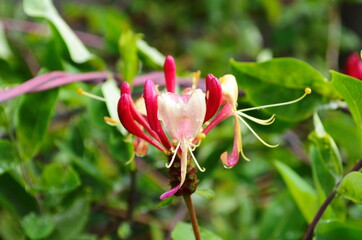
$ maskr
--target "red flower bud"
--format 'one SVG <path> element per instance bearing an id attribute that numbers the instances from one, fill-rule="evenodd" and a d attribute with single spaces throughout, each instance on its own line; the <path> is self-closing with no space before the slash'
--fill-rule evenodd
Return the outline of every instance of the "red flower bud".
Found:
<path id="1" fill-rule="evenodd" d="M 219 108 L 221 103 L 222 97 L 222 89 L 219 80 L 211 74 L 208 74 L 206 78 L 206 97 L 205 95 L 206 103 L 206 112 L 204 122 L 208 121 L 209 119 L 213 117 Z"/>
<path id="2" fill-rule="evenodd" d="M 165 133 L 158 118 L 158 94 L 154 84 L 152 80 L 148 80 L 145 82 L 144 91 L 144 99 L 146 107 L 147 113 L 147 118 L 151 128 L 154 130 L 159 137 L 162 143 L 166 148 L 166 149 L 170 149 L 172 146 Z"/>
<path id="3" fill-rule="evenodd" d="M 358 53 L 352 53 L 347 59 L 345 67 L 345 73 L 350 76 L 358 79 L 362 80 L 362 61 Z"/>
<path id="4" fill-rule="evenodd" d="M 166 83 L 166 87 L 168 92 L 170 92 L 175 93 L 176 83 L 176 65 L 173 57 L 171 56 L 167 56 L 165 60 L 164 67 L 164 71 Z"/>

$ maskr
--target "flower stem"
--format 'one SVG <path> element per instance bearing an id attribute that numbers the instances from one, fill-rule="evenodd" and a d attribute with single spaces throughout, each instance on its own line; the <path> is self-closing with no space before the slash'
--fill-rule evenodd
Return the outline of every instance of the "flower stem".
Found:
<path id="1" fill-rule="evenodd" d="M 336 184 L 334 188 L 330 193 L 323 204 L 322 205 L 315 216 L 312 222 L 309 226 L 307 231 L 303 239 L 304 240 L 308 240 L 312 239 L 314 230 L 316 226 L 323 214 L 326 209 L 333 199 L 336 194 L 336 190 L 338 186 L 342 180 Z M 346 175 L 351 172 L 355 171 L 359 171 L 362 167 L 362 159 L 346 174 Z"/>
<path id="2" fill-rule="evenodd" d="M 195 239 L 197 240 L 201 240 L 201 239 L 198 222 L 197 219 L 194 208 L 192 202 L 191 195 L 187 194 L 183 195 L 184 200 L 186 204 L 187 208 L 189 212 L 190 217 L 192 224 L 193 230 L 195 235 Z"/>

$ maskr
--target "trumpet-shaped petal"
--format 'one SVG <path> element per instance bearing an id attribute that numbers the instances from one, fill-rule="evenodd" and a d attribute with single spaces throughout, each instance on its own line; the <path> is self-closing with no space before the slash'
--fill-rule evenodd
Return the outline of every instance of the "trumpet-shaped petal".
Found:
<path id="1" fill-rule="evenodd" d="M 166 83 L 166 87 L 168 92 L 175 93 L 176 83 L 176 65 L 173 57 L 171 56 L 167 56 L 165 60 L 164 67 L 164 71 Z"/>
<path id="2" fill-rule="evenodd" d="M 222 97 L 222 89 L 219 80 L 211 74 L 208 74 L 206 78 L 206 98 L 205 96 L 206 102 L 206 112 L 204 122 L 208 121 L 209 119 L 213 117 L 219 108 L 221 103 Z"/>
<path id="3" fill-rule="evenodd" d="M 238 93 L 238 89 L 235 77 L 232 75 L 226 75 L 220 78 L 220 82 L 222 87 L 224 100 L 225 100 L 226 104 L 223 109 L 219 113 L 220 116 L 216 116 L 214 120 L 203 131 L 207 133 L 212 128 L 219 122 L 229 116 L 234 115 L 235 120 L 234 135 L 234 143 L 232 151 L 229 156 L 226 151 L 220 157 L 224 165 L 231 167 L 235 165 L 238 161 L 240 153 L 244 159 L 249 161 L 249 159 L 244 155 L 242 147 L 240 127 L 240 121 L 244 124 L 259 141 L 266 146 L 271 148 L 279 146 L 269 144 L 262 139 L 251 127 L 245 120 L 244 118 L 248 119 L 256 123 L 263 125 L 269 125 L 273 123 L 275 119 L 275 115 L 273 115 L 268 119 L 259 119 L 248 115 L 243 112 L 267 108 L 281 106 L 292 104 L 301 100 L 307 95 L 311 93 L 311 89 L 306 87 L 305 92 L 302 96 L 297 99 L 283 103 L 271 104 L 263 106 L 249 108 L 240 110 L 236 110 Z"/>
<path id="4" fill-rule="evenodd" d="M 234 76 L 230 74 L 226 74 L 228 75 L 225 75 L 219 79 L 222 89 L 223 97 L 227 104 L 231 105 L 233 108 L 237 108 L 236 107 L 238 96 L 238 88 L 236 80 Z"/>
<path id="5" fill-rule="evenodd" d="M 161 94 L 158 99 L 159 111 L 159 117 L 164 123 L 165 127 L 171 136 L 173 138 L 179 141 L 183 139 L 187 140 L 196 136 L 199 132 L 203 123 L 204 117 L 205 119 L 206 107 L 205 98 L 204 94 L 200 89 L 196 89 L 185 96 L 180 96 L 176 94 L 172 93 L 165 93 Z"/>
<path id="6" fill-rule="evenodd" d="M 154 84 L 152 80 L 147 80 L 145 84 L 144 91 L 144 97 L 147 113 L 148 122 L 149 122 L 151 128 L 156 132 L 160 139 L 162 143 L 166 148 L 167 149 L 171 149 L 172 146 L 165 133 L 158 118 L 158 94 Z"/>

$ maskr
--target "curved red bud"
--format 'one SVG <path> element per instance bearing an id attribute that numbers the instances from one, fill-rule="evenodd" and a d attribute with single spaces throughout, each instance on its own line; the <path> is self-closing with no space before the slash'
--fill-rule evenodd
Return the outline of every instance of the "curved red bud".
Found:
<path id="1" fill-rule="evenodd" d="M 175 93 L 176 83 L 176 65 L 173 57 L 171 56 L 167 56 L 165 60 L 163 70 L 164 68 L 164 72 L 166 83 L 166 87 L 168 92 L 170 92 Z"/>
<path id="2" fill-rule="evenodd" d="M 162 143 L 166 148 L 166 149 L 170 149 L 172 146 L 165 133 L 158 118 L 158 94 L 153 81 L 148 79 L 145 83 L 144 90 L 144 99 L 147 112 L 147 117 L 151 128 L 156 132 L 160 139 Z"/>
<path id="3" fill-rule="evenodd" d="M 147 141 L 163 152 L 166 152 L 164 148 L 156 141 L 143 132 L 140 127 L 136 124 L 131 112 L 131 103 L 130 96 L 127 94 L 122 94 L 118 103 L 118 115 L 120 120 L 122 124 L 128 132 Z"/>
<path id="4" fill-rule="evenodd" d="M 219 108 L 221 103 L 222 97 L 222 89 L 219 80 L 211 74 L 208 74 L 206 78 L 206 97 L 205 95 L 206 103 L 206 112 L 204 122 L 208 121 L 209 119 L 213 117 Z"/>
<path id="5" fill-rule="evenodd" d="M 147 132 L 149 132 L 152 137 L 159 141 L 160 140 L 158 136 L 151 128 L 144 116 L 141 115 L 137 110 L 135 106 L 131 97 L 131 91 L 130 86 L 128 82 L 123 82 L 121 86 L 121 94 L 126 94 L 129 98 L 129 104 L 130 111 L 134 120 L 138 122 L 140 124 L 145 128 Z"/>

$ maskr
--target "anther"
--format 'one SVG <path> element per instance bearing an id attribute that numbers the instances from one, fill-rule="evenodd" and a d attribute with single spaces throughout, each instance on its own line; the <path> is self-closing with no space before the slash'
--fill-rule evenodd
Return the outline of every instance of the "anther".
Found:
<path id="1" fill-rule="evenodd" d="M 101 101 L 106 102 L 106 99 L 93 94 L 87 92 L 80 88 L 77 91 L 78 94 L 80 95 L 84 95 L 97 100 Z"/>
<path id="2" fill-rule="evenodd" d="M 115 126 L 119 125 L 120 123 L 119 121 L 106 116 L 105 115 L 104 120 L 108 125 Z"/>
<path id="3" fill-rule="evenodd" d="M 196 87 L 199 81 L 201 75 L 201 71 L 196 71 L 198 72 L 191 73 L 192 79 L 192 89 L 196 89 Z"/>
<path id="4" fill-rule="evenodd" d="M 204 133 L 200 132 L 196 135 L 196 137 L 197 139 L 202 140 L 206 138 L 206 135 Z"/>

